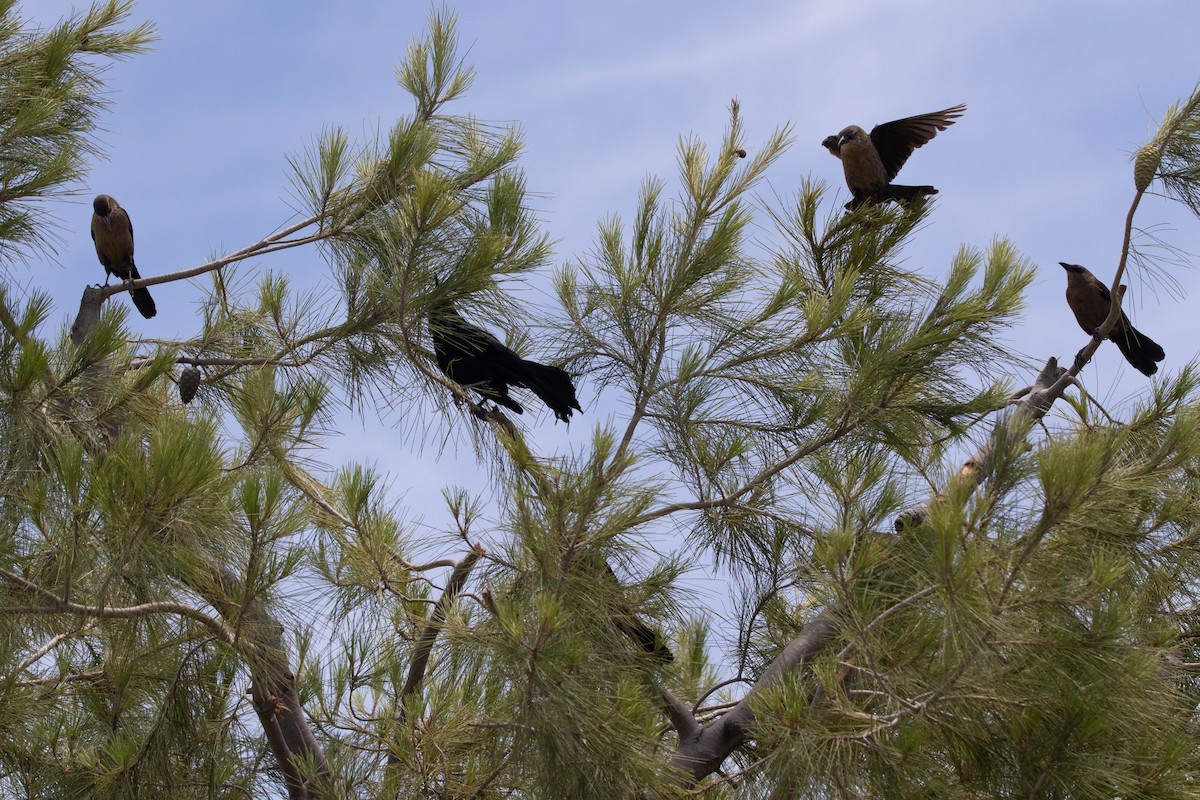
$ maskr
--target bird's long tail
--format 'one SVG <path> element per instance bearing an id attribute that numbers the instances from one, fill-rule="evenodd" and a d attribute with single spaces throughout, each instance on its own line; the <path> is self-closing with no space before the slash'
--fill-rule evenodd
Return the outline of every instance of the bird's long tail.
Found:
<path id="1" fill-rule="evenodd" d="M 144 287 L 140 287 L 130 291 L 132 301 L 143 317 L 148 319 L 153 318 L 156 314 L 156 308 L 155 303 L 148 289 Z M 130 279 L 135 280 L 140 279 L 140 275 L 134 265 L 130 271 Z"/>
<path id="2" fill-rule="evenodd" d="M 901 203 L 906 203 L 918 198 L 939 193 L 937 189 L 931 185 L 914 186 L 891 184 L 885 187 L 886 198 L 889 200 L 894 200 Z"/>
<path id="3" fill-rule="evenodd" d="M 1144 334 L 1140 333 L 1131 325 L 1119 325 L 1114 328 L 1109 337 L 1118 347 L 1128 361 L 1135 369 L 1148 376 L 1155 374 L 1158 369 L 1157 363 L 1165 359 L 1165 353 L 1162 347 Z"/>
<path id="4" fill-rule="evenodd" d="M 569 422 L 573 410 L 582 411 L 577 399 L 574 386 L 569 374 L 560 368 L 526 360 L 521 363 L 525 373 L 520 382 L 535 393 L 554 413 L 559 420 Z"/>
<path id="5" fill-rule="evenodd" d="M 674 660 L 673 653 L 662 636 L 643 621 L 635 616 L 614 618 L 614 623 L 621 632 L 631 638 L 647 653 L 665 662 L 670 662 Z"/>
<path id="6" fill-rule="evenodd" d="M 156 307 L 153 299 L 148 290 L 144 286 L 131 291 L 131 297 L 134 304 L 143 317 L 148 319 L 156 316 Z"/>
<path id="7" fill-rule="evenodd" d="M 614 625 L 625 635 L 629 637 L 645 652 L 664 662 L 670 662 L 674 660 L 673 654 L 664 637 L 637 615 L 635 611 L 627 606 L 624 601 L 620 601 L 611 616 Z M 603 566 L 614 587 L 618 592 L 622 592 L 619 578 L 605 559 Z"/>

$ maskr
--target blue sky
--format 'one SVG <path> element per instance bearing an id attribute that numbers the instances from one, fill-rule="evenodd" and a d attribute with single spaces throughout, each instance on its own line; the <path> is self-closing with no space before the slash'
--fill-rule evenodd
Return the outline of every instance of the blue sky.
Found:
<path id="1" fill-rule="evenodd" d="M 473 90 L 451 109 L 489 120 L 519 122 L 525 133 L 527 179 L 560 264 L 589 250 L 598 220 L 615 213 L 630 218 L 641 181 L 650 174 L 673 178 L 677 138 L 691 134 L 715 143 L 726 124 L 730 97 L 739 98 L 751 145 L 791 121 L 797 142 L 770 171 L 764 191 L 788 196 L 807 174 L 841 187 L 841 167 L 818 143 L 849 123 L 865 126 L 967 102 L 967 115 L 908 161 L 900 180 L 939 186 L 938 206 L 907 252 L 909 266 L 939 276 L 962 244 L 984 248 L 995 236 L 1007 236 L 1040 269 L 1024 319 L 1009 335 L 1014 348 L 1040 364 L 1050 354 L 1066 360 L 1087 341 L 1064 305 L 1061 260 L 1084 264 L 1110 278 L 1119 257 L 1123 220 L 1134 190 L 1128 154 L 1148 137 L 1168 103 L 1188 95 L 1200 77 L 1195 35 L 1200 28 L 1200 2 L 970 2 L 958 0 L 878 0 L 870 3 L 754 2 L 610 2 L 601 3 L 458 3 L 460 37 L 478 73 Z M 160 39 L 154 51 L 115 65 L 106 76 L 112 102 L 100 138 L 110 159 L 98 162 L 76 196 L 51 202 L 63 240 L 55 258 L 9 271 L 16 283 L 50 292 L 64 323 L 75 313 L 83 286 L 103 279 L 88 237 L 91 196 L 112 193 L 130 212 L 137 234 L 137 260 L 143 276 L 182 269 L 260 239 L 292 216 L 286 154 L 300 152 L 329 124 L 365 136 L 412 109 L 392 74 L 412 36 L 422 34 L 430 5 L 381 0 L 347 3 L 275 2 L 143 3 L 133 18 L 156 20 Z M 382 422 L 345 417 L 344 435 L 332 442 L 327 458 L 334 466 L 352 457 L 393 473 L 392 488 L 432 525 L 446 524 L 435 497 L 444 483 L 484 487 L 487 472 L 475 463 L 469 446 L 422 446 L 395 428 L 403 410 Z M 1165 346 L 1167 374 L 1196 356 L 1196 335 L 1185 327 L 1200 275 L 1173 267 L 1182 298 L 1132 274 L 1129 297 L 1134 322 Z M 153 288 L 161 313 L 151 322 L 132 314 L 132 328 L 152 337 L 187 336 L 196 330 L 197 285 L 178 283 Z M 1083 378 L 1102 401 L 1118 407 L 1147 384 L 1107 345 Z M 586 442 L 592 426 L 610 418 L 590 405 L 586 384 L 579 393 L 587 415 L 569 431 L 544 413 L 523 418 L 543 452 Z M 1200 253 L 1200 223 L 1174 204 L 1153 198 L 1142 205 L 1141 224 L 1167 224 L 1166 239 L 1186 250 Z M 323 265 L 314 255 L 291 251 L 264 262 L 306 284 L 322 281 Z M 35 0 L 22 5 L 21 14 L 45 26 L 80 4 Z"/>

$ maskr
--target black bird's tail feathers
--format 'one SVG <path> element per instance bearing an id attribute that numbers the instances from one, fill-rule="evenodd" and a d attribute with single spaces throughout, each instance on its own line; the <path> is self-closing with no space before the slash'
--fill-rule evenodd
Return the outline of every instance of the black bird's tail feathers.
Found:
<path id="1" fill-rule="evenodd" d="M 1131 325 L 1119 325 L 1114 328 L 1109 337 L 1118 347 L 1127 360 L 1133 367 L 1146 376 L 1150 376 L 1156 373 L 1158 369 L 1157 363 L 1165 359 L 1165 353 L 1162 347 L 1151 339 L 1138 331 Z"/>
<path id="2" fill-rule="evenodd" d="M 618 617 L 613 620 L 619 630 L 637 643 L 643 651 L 666 663 L 672 662 L 674 658 L 673 653 L 658 631 L 653 629 L 638 617 Z"/>
<path id="3" fill-rule="evenodd" d="M 523 413 L 523 407 L 508 394 L 509 385 L 530 389 L 551 409 L 559 420 L 569 422 L 573 409 L 582 412 L 569 374 L 560 368 L 523 359 L 487 331 L 463 320 L 447 299 L 432 308 L 428 318 L 438 368 L 452 380 L 519 414 Z"/>
<path id="4" fill-rule="evenodd" d="M 568 373 L 560 368 L 523 359 L 521 366 L 523 371 L 519 383 L 534 392 L 554 413 L 557 419 L 569 423 L 573 410 L 582 411 L 576 396 L 574 386 Z"/>
<path id="5" fill-rule="evenodd" d="M 929 185 L 912 186 L 895 184 L 889 184 L 884 190 L 886 199 L 895 201 L 903 204 L 918 198 L 922 198 L 929 195 L 937 194 L 938 190 L 934 187 Z"/>
<path id="6" fill-rule="evenodd" d="M 156 305 L 148 289 L 144 287 L 140 287 L 130 291 L 132 301 L 143 317 L 148 319 L 153 318 L 156 314 Z M 137 270 L 136 266 L 130 266 L 130 280 L 137 280 L 141 277 Z"/>

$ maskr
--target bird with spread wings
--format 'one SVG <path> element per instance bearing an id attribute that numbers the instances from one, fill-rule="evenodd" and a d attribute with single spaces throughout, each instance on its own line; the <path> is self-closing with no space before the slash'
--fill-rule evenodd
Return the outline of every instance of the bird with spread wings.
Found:
<path id="1" fill-rule="evenodd" d="M 937 188 L 928 185 L 912 186 L 893 184 L 893 180 L 912 153 L 955 122 L 966 110 L 965 103 L 939 111 L 905 118 L 876 125 L 869 134 L 857 125 L 847 126 L 836 135 L 826 137 L 821 143 L 833 155 L 841 160 L 847 185 L 853 197 L 847 208 L 852 210 L 867 202 L 884 203 L 892 200 L 903 203 L 938 192 Z"/>

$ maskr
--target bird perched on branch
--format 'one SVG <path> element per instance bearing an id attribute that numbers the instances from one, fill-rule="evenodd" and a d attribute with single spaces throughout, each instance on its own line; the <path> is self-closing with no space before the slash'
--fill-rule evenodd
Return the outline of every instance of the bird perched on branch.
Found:
<path id="1" fill-rule="evenodd" d="M 573 410 L 581 411 L 570 375 L 560 368 L 523 359 L 485 330 L 467 322 L 459 315 L 450 301 L 446 300 L 434 307 L 428 318 L 437 366 L 446 376 L 463 386 L 474 390 L 484 398 L 520 414 L 525 409 L 507 393 L 509 385 L 528 388 L 551 409 L 559 420 L 569 423 Z"/>
<path id="2" fill-rule="evenodd" d="M 835 136 L 826 137 L 821 144 L 841 160 L 847 185 L 853 196 L 847 208 L 853 210 L 868 201 L 883 203 L 892 200 L 903 203 L 938 192 L 933 186 L 908 186 L 891 183 L 913 151 L 928 142 L 940 131 L 953 124 L 966 110 L 965 103 L 944 110 L 879 124 L 869 133 L 855 125 L 847 126 Z"/>
<path id="3" fill-rule="evenodd" d="M 630 638 L 646 653 L 664 662 L 674 661 L 674 656 L 665 639 L 660 632 L 651 627 L 634 612 L 624 608 L 620 613 L 616 613 L 612 618 L 617 629 Z M 620 580 L 606 560 L 603 565 L 612 583 L 620 590 Z"/>
<path id="4" fill-rule="evenodd" d="M 1094 335 L 1109 315 L 1112 301 L 1110 290 L 1087 269 L 1082 266 L 1059 262 L 1067 273 L 1066 301 L 1084 332 Z M 1135 369 L 1148 376 L 1155 374 L 1158 369 L 1157 363 L 1166 357 L 1162 347 L 1133 327 L 1123 311 L 1107 337 L 1116 344 L 1126 359 Z"/>
<path id="5" fill-rule="evenodd" d="M 106 270 L 106 286 L 109 277 L 113 275 L 126 282 L 141 278 L 134 261 L 134 241 L 131 221 L 126 211 L 110 195 L 100 194 L 93 201 L 94 213 L 91 222 L 91 234 L 99 261 Z M 156 315 L 156 306 L 147 288 L 139 287 L 130 292 L 134 304 L 143 317 L 149 319 Z"/>

